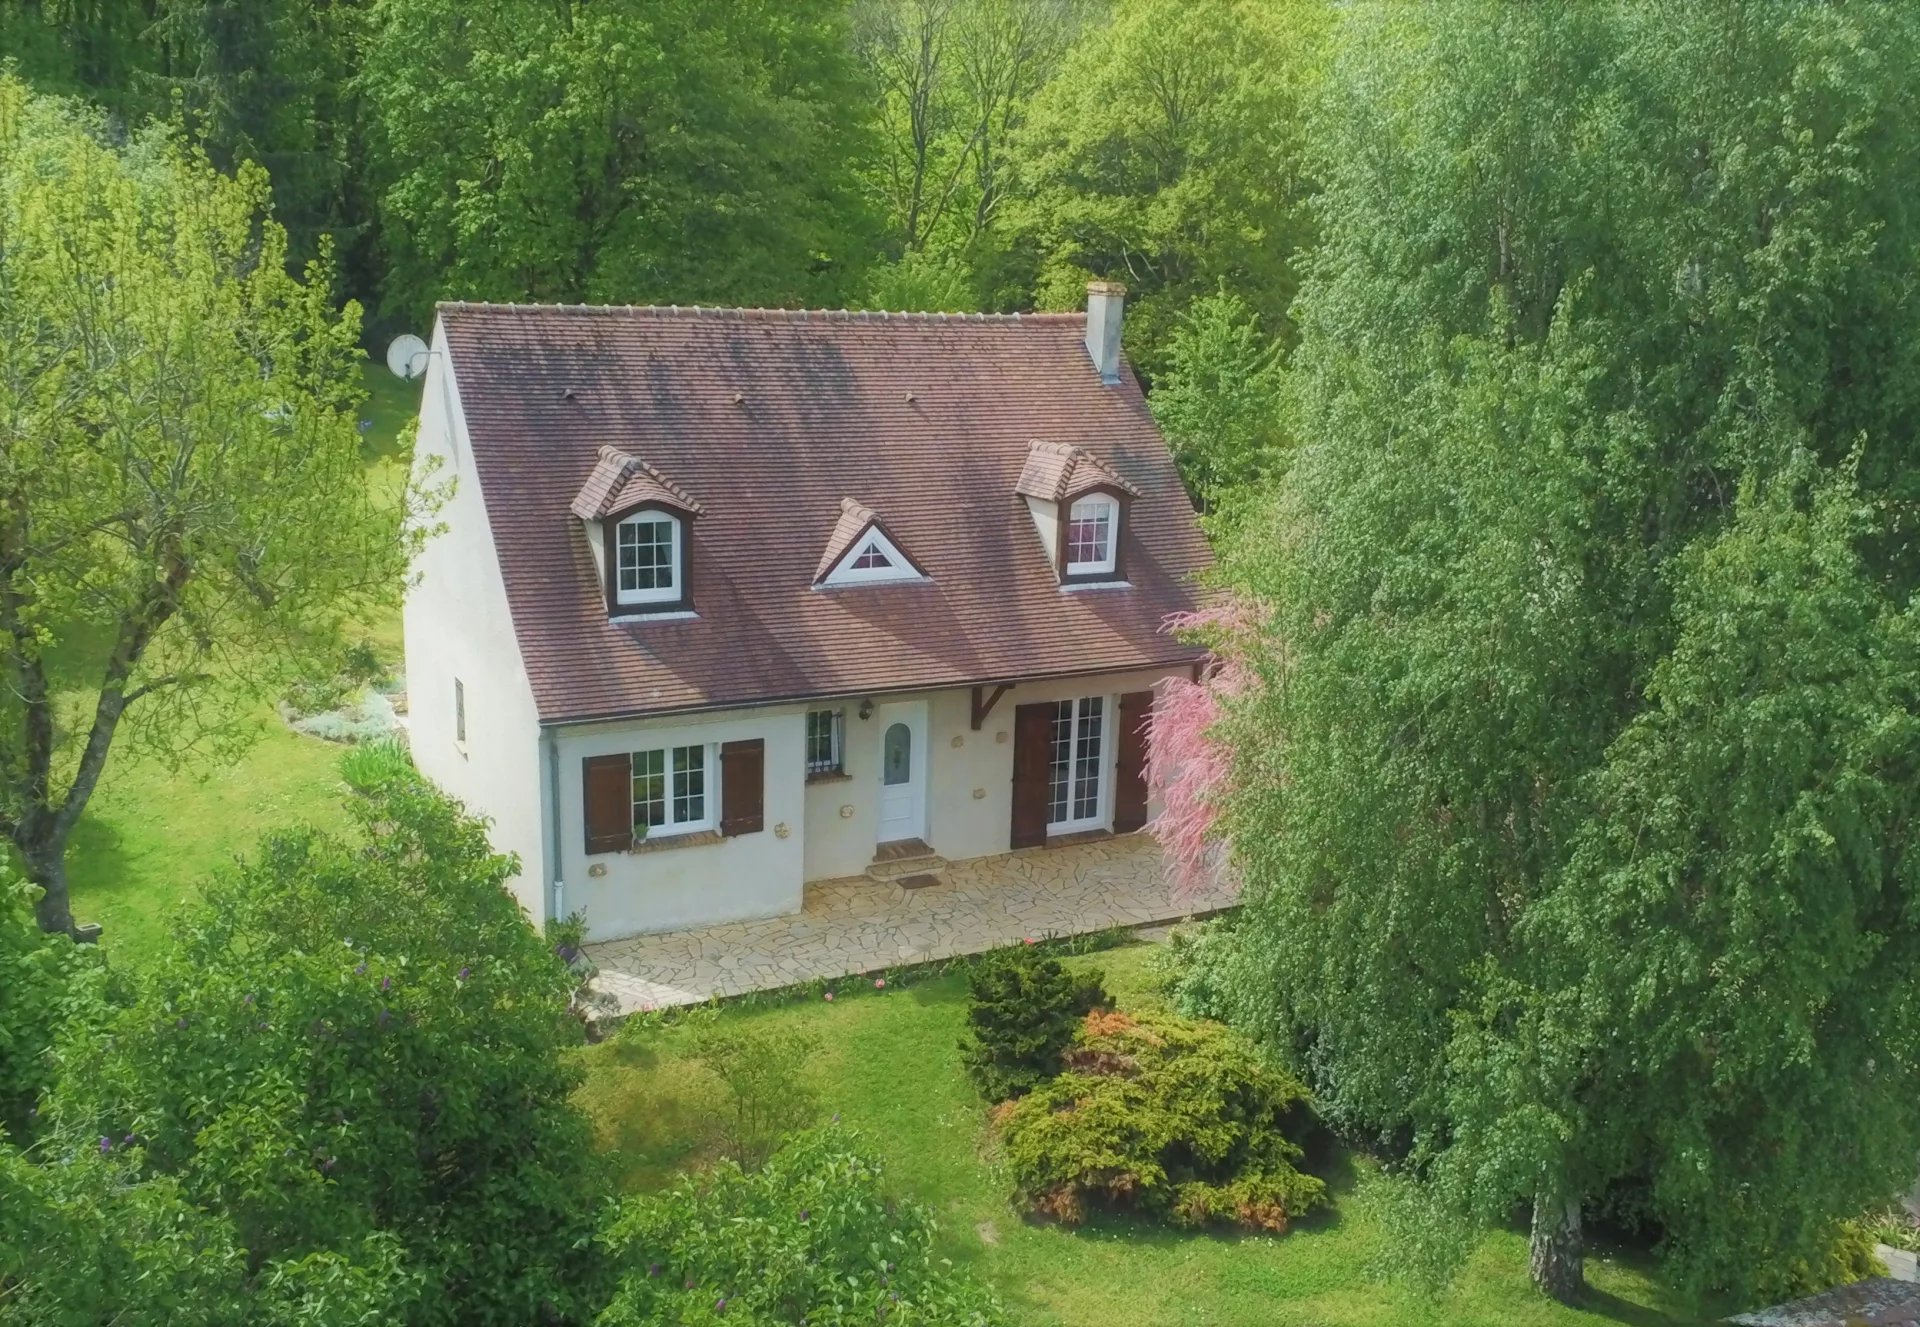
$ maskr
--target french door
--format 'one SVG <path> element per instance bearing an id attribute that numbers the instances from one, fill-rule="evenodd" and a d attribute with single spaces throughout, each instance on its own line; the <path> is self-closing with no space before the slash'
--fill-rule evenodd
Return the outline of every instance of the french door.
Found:
<path id="1" fill-rule="evenodd" d="M 1054 835 L 1103 827 L 1105 820 L 1107 712 L 1107 698 L 1098 696 L 1059 701 L 1054 708 L 1050 757 L 1047 833 Z"/>

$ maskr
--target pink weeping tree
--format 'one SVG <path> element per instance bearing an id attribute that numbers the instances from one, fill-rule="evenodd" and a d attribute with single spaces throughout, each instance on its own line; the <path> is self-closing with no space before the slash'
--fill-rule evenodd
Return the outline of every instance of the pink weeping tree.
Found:
<path id="1" fill-rule="evenodd" d="M 1168 874 L 1177 895 L 1194 893 L 1214 882 L 1225 866 L 1228 846 L 1217 831 L 1220 798 L 1228 786 L 1234 762 L 1217 727 L 1226 700 L 1247 690 L 1254 678 L 1237 646 L 1254 627 L 1254 614 L 1244 602 L 1228 599 L 1194 612 L 1171 615 L 1163 628 L 1205 642 L 1214 654 L 1198 682 L 1177 676 L 1159 681 L 1148 737 L 1146 774 L 1150 793 L 1162 808 L 1149 826 L 1162 848 Z"/>

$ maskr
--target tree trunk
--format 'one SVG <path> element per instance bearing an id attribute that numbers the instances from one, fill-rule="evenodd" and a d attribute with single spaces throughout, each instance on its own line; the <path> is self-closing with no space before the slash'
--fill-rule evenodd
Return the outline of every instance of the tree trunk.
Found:
<path id="1" fill-rule="evenodd" d="M 1541 1193 L 1535 1196 L 1531 1227 L 1529 1267 L 1532 1281 L 1539 1290 L 1559 1302 L 1572 1304 L 1585 1292 L 1580 1204 L 1577 1198 Z"/>
<path id="2" fill-rule="evenodd" d="M 76 929 L 71 911 L 64 854 L 65 836 L 60 834 L 58 842 L 49 844 L 19 845 L 28 878 L 45 892 L 35 905 L 38 924 L 44 932 L 74 934 Z"/>

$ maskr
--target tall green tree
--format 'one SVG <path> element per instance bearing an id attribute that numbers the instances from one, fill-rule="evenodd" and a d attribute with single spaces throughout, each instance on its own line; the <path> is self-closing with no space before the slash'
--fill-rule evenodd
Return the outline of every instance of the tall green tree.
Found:
<path id="1" fill-rule="evenodd" d="M 156 69 L 136 81 L 154 112 L 172 115 L 175 95 L 181 112 L 216 166 L 229 172 L 247 160 L 264 168 L 272 185 L 276 221 L 288 230 L 292 260 L 299 265 L 318 254 L 322 236 L 329 236 L 353 279 L 364 285 L 370 207 L 363 195 L 363 117 L 355 80 L 371 30 L 370 0 L 153 0 L 158 13 L 142 35 Z"/>
<path id="2" fill-rule="evenodd" d="M 210 883 L 176 927 L 173 947 L 139 977 L 135 999 L 104 1023 L 63 1040 L 40 1157 L 98 1154 L 118 1167 L 106 1185 L 12 1177 L 55 1213 L 79 1221 L 105 1201 L 97 1190 L 146 1193 L 107 1202 L 105 1222 L 121 1209 L 238 1253 L 229 1291 L 243 1304 L 299 1300 L 330 1281 L 368 1316 L 307 1319 L 432 1324 L 583 1322 L 603 1292 L 592 1240 L 603 1193 L 584 1117 L 570 1104 L 578 1073 L 563 1054 L 581 1035 L 568 1010 L 575 978 L 528 924 L 505 886 L 518 864 L 490 850 L 484 825 L 425 783 L 396 749 L 360 748 L 343 762 L 351 834 L 294 830 L 266 837 L 250 860 Z M 101 1287 L 56 1258 L 30 1268 L 30 1295 L 50 1303 L 138 1311 L 146 1291 L 132 1279 Z M 87 1222 L 86 1257 L 137 1262 L 164 1258 L 165 1229 L 132 1244 Z"/>
<path id="3" fill-rule="evenodd" d="M 1009 240 L 1035 257 L 1032 297 L 1044 308 L 1079 308 L 1089 277 L 1123 279 L 1130 289 L 1129 342 L 1132 360 L 1153 375 L 1164 365 L 1164 348 L 1186 303 L 1225 282 L 1278 334 L 1289 329 L 1288 306 L 1296 287 L 1294 256 L 1312 234 L 1307 206 L 1314 187 L 1306 161 L 1305 114 L 1331 9 L 1319 0 L 1124 0 L 1108 24 L 1089 30 L 1031 105 L 1012 154 L 1017 197 L 1007 208 Z"/>
<path id="4" fill-rule="evenodd" d="M 170 136 L 153 130 L 116 149 L 89 115 L 0 78 L 0 676 L 0 828 L 41 890 L 39 921 L 50 931 L 72 927 L 63 852 L 116 743 L 137 742 L 174 761 L 253 732 L 239 701 L 335 647 L 348 614 L 396 596 L 408 554 L 396 511 L 374 508 L 361 472 L 356 424 L 360 393 L 357 307 L 332 308 L 324 264 L 299 279 L 287 273 L 284 232 L 269 219 L 267 179 L 255 166 L 226 177 Z"/>
<path id="5" fill-rule="evenodd" d="M 1148 403 L 1172 450 L 1190 492 L 1204 512 L 1217 513 L 1240 495 L 1256 493 L 1261 479 L 1278 471 L 1285 453 L 1281 426 L 1280 345 L 1262 331 L 1257 315 L 1236 295 L 1223 291 L 1198 299 L 1181 317 L 1166 347 L 1166 366 Z"/>
<path id="6" fill-rule="evenodd" d="M 1556 1296 L 1580 1293 L 1582 1215 L 1610 1209 L 1651 1222 L 1673 1271 L 1691 1285 L 1754 1289 L 1761 1270 L 1810 1258 L 1845 1217 L 1908 1183 L 1920 1136 L 1912 996 L 1920 971 L 1915 883 L 1914 521 L 1920 367 L 1920 222 L 1904 185 L 1920 167 L 1920 16 L 1906 6 L 1666 4 L 1362 6 L 1343 12 L 1315 131 L 1323 240 L 1301 294 L 1285 424 L 1297 447 L 1283 477 L 1229 542 L 1224 569 L 1261 624 L 1229 643 L 1253 676 L 1219 729 L 1235 753 L 1221 819 L 1249 891 L 1232 1002 L 1302 1066 L 1337 1119 L 1407 1147 L 1439 1192 L 1489 1216 L 1531 1204 L 1535 1281 Z"/>
<path id="7" fill-rule="evenodd" d="M 874 229 L 856 165 L 868 149 L 870 116 L 839 0 L 611 0 L 607 4 L 518 0 L 476 7 L 459 0 L 383 0 L 360 86 L 367 100 L 387 276 L 384 309 L 419 322 L 439 297 L 580 301 L 791 304 L 845 302 L 874 251 Z"/>
<path id="8" fill-rule="evenodd" d="M 13 63 L 13 72 L 38 90 L 62 94 L 82 94 L 115 114 L 132 118 L 148 111 L 151 88 L 142 78 L 156 69 L 155 49 L 147 37 L 158 14 L 159 0 L 0 0 L 0 58 Z"/>
<path id="9" fill-rule="evenodd" d="M 890 244 L 905 256 L 932 247 L 952 251 L 966 248 L 994 225 L 1007 195 L 1011 149 L 1033 99 L 1052 77 L 1077 36 L 1100 7 L 1085 0 L 864 0 L 853 9 L 855 47 L 863 72 L 880 102 L 880 149 L 875 155 L 875 180 L 886 206 Z"/>

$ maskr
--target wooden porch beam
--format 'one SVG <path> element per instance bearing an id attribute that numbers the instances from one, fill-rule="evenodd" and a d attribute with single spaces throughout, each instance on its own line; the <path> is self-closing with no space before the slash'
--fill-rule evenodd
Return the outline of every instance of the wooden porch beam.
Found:
<path id="1" fill-rule="evenodd" d="M 983 703 L 983 694 L 987 689 L 982 685 L 973 686 L 971 692 L 971 728 L 976 731 L 980 730 L 984 721 L 1004 694 L 1012 689 L 1013 683 L 1002 683 L 994 686 L 990 695 L 986 695 Z"/>

